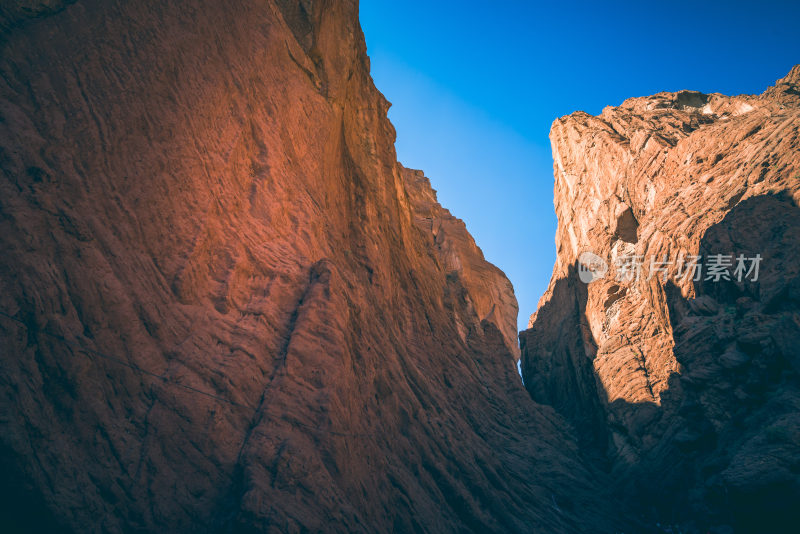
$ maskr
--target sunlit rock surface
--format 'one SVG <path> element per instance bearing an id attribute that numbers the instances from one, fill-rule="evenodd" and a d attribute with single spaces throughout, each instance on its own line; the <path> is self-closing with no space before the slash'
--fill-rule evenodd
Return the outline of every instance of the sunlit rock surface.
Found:
<path id="1" fill-rule="evenodd" d="M 0 10 L 0 344 L 2 353 L 0 439 L 0 519 L 4 531 L 149 532 L 617 532 L 623 516 L 608 498 L 609 478 L 581 457 L 569 426 L 553 409 L 533 403 L 515 371 L 516 304 L 509 281 L 484 259 L 463 225 L 438 205 L 426 179 L 397 165 L 386 99 L 373 87 L 356 2 L 79 0 L 75 2 L 11 2 Z"/>
<path id="2" fill-rule="evenodd" d="M 518 307 L 512 286 L 502 271 L 484 259 L 482 252 L 466 229 L 464 222 L 451 215 L 449 211 L 439 204 L 429 181 L 421 171 L 400 167 L 413 208 L 415 224 L 429 235 L 441 266 L 449 275 L 454 276 L 463 284 L 466 290 L 463 298 L 468 298 L 479 318 L 495 325 L 501 332 L 505 342 L 515 357 L 519 357 L 516 322 Z M 460 317 L 458 327 L 464 338 L 468 329 Z"/>
<path id="3" fill-rule="evenodd" d="M 555 120 L 550 133 L 554 158 L 557 259 L 550 285 L 521 337 L 523 377 L 533 399 L 553 406 L 576 426 L 585 453 L 607 464 L 622 492 L 652 522 L 680 524 L 686 532 L 733 528 L 738 532 L 780 531 L 796 523 L 800 498 L 800 399 L 798 385 L 800 361 L 800 65 L 761 95 L 728 96 L 685 91 L 630 99 L 595 116 L 580 112 Z M 731 256 L 730 280 L 709 278 L 713 255 Z M 738 282 L 735 270 L 738 256 L 761 257 L 758 280 L 747 270 Z M 699 280 L 687 273 L 690 256 L 701 256 Z M 608 271 L 580 259 L 585 251 L 601 257 Z M 626 272 L 626 258 L 639 258 L 640 273 Z M 600 277 L 588 284 L 581 281 L 581 270 Z"/>

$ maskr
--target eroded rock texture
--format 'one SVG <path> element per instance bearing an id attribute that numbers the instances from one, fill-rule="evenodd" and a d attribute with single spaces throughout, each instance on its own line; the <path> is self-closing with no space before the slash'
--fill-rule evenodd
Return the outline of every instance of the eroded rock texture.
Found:
<path id="1" fill-rule="evenodd" d="M 588 455 L 607 462 L 621 493 L 632 501 L 650 523 L 677 524 L 685 531 L 771 532 L 796 529 L 800 496 L 800 195 L 800 65 L 761 95 L 732 97 L 686 91 L 630 99 L 596 117 L 580 112 L 554 121 L 551 132 L 554 161 L 558 256 L 550 286 L 521 336 L 523 377 L 534 400 L 551 405 L 573 422 Z M 732 280 L 707 279 L 712 254 L 761 256 L 759 279 L 734 277 L 736 260 L 729 269 Z M 605 276 L 586 284 L 579 279 L 580 258 L 584 251 L 594 252 L 610 266 Z M 702 255 L 700 279 L 680 275 L 681 259 L 691 256 Z M 640 276 L 624 276 L 625 257 L 641 257 Z"/>
<path id="2" fill-rule="evenodd" d="M 492 323 L 500 330 L 507 345 L 515 356 L 519 358 L 518 336 L 516 322 L 518 307 L 511 284 L 502 271 L 484 259 L 483 254 L 461 220 L 456 218 L 438 203 L 435 191 L 421 171 L 400 167 L 412 205 L 415 223 L 433 242 L 432 248 L 437 252 L 437 259 L 449 276 L 458 278 L 466 290 L 465 297 L 470 299 L 470 303 L 480 319 Z M 460 321 L 456 324 L 463 338 L 469 326 Z"/>
<path id="3" fill-rule="evenodd" d="M 576 445 L 556 411 L 532 403 L 515 372 L 515 299 L 503 274 L 487 263 L 462 225 L 440 206 L 424 177 L 396 164 L 387 100 L 373 87 L 356 3 L 287 0 L 179 1 L 79 0 L 75 2 L 13 2 L 3 6 L 0 42 L 0 289 L 2 515 L 5 529 L 99 532 L 259 531 L 426 532 L 474 531 L 613 532 L 619 519 L 605 497 L 606 479 L 580 462 Z"/>

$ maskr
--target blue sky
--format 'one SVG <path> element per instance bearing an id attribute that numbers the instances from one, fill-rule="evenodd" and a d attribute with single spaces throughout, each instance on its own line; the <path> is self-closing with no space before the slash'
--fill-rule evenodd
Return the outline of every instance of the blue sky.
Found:
<path id="1" fill-rule="evenodd" d="M 553 119 L 580 109 L 596 115 L 607 105 L 619 105 L 625 98 L 686 89 L 729 94 L 760 93 L 800 60 L 800 2 L 674 2 L 649 5 L 641 3 L 581 2 L 441 1 L 414 1 L 361 0 L 360 13 L 375 83 L 393 105 L 388 115 L 397 129 L 397 158 L 406 166 L 423 170 L 439 193 L 439 201 L 465 222 L 489 261 L 501 268 L 512 281 L 520 305 L 519 328 L 523 329 L 548 283 L 555 257 L 552 162 L 548 134 Z"/>

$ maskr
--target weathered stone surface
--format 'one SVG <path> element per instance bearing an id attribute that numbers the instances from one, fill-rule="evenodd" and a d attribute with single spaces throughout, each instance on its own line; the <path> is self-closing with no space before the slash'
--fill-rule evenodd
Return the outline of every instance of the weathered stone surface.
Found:
<path id="1" fill-rule="evenodd" d="M 494 324 L 501 332 L 510 351 L 519 359 L 518 334 L 516 324 L 518 308 L 512 285 L 503 272 L 485 260 L 482 252 L 467 230 L 463 221 L 452 216 L 450 212 L 439 204 L 429 181 L 421 171 L 400 167 L 412 205 L 415 222 L 430 238 L 441 267 L 449 274 L 456 276 L 465 288 L 471 305 L 480 319 Z M 463 338 L 468 330 L 468 326 L 459 321 L 457 326 Z"/>
<path id="2" fill-rule="evenodd" d="M 778 531 L 798 523 L 796 504 L 800 498 L 800 385 L 797 365 L 800 335 L 800 65 L 762 95 L 733 97 L 684 91 L 630 99 L 596 117 L 580 112 L 554 121 L 551 132 L 554 160 L 558 255 L 551 283 L 526 331 L 521 333 L 523 377 L 533 399 L 553 406 L 575 424 L 587 452 L 606 458 L 622 492 L 655 522 L 680 523 L 684 532 L 733 527 L 742 532 Z M 759 281 L 709 281 L 704 269 L 700 280 L 678 276 L 679 258 L 699 254 L 706 265 L 713 254 L 761 256 Z M 596 253 L 610 266 L 606 275 L 587 284 L 578 279 L 582 252 Z M 615 260 L 633 255 L 643 258 L 640 276 L 627 278 Z M 663 273 L 656 270 L 664 259 L 672 262 Z"/>
<path id="3" fill-rule="evenodd" d="M 513 339 L 516 305 L 507 279 L 484 260 L 462 224 L 441 208 L 422 177 L 397 165 L 386 99 L 372 85 L 355 1 L 83 1 L 9 3 L 0 48 L 0 345 L 2 349 L 0 447 L 2 521 L 6 529 L 95 532 L 314 531 L 369 532 L 615 532 L 621 513 L 608 502 L 606 477 L 584 464 L 561 415 L 532 402 L 516 376 Z"/>

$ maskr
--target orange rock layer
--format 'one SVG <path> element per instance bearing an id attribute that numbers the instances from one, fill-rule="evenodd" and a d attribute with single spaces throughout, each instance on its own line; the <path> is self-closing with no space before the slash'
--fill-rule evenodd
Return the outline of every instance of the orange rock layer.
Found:
<path id="1" fill-rule="evenodd" d="M 552 409 L 533 404 L 516 374 L 516 302 L 508 279 L 486 261 L 462 224 L 439 205 L 426 178 L 397 164 L 387 102 L 372 84 L 356 2 L 312 2 L 304 0 L 164 1 L 80 0 L 73 2 L 11 2 L 0 10 L 0 343 L 2 349 L 0 459 L 3 470 L 0 518 L 9 530 L 103 532 L 412 532 L 490 531 L 611 532 L 620 521 L 609 505 L 604 476 L 582 462 L 566 424 Z"/>
<path id="2" fill-rule="evenodd" d="M 731 97 L 687 91 L 630 99 L 596 117 L 579 112 L 555 121 L 550 132 L 554 162 L 558 255 L 550 285 L 521 337 L 523 377 L 534 400 L 552 406 L 571 421 L 582 438 L 584 450 L 607 462 L 623 493 L 655 523 L 681 523 L 683 531 L 777 532 L 798 521 L 796 504 L 800 499 L 800 203 L 800 65 L 761 95 Z M 714 275 L 713 262 L 730 263 L 725 275 Z M 691 257 L 698 257 L 699 270 L 688 275 Z M 745 271 L 735 272 L 740 254 L 745 260 Z M 585 251 L 595 254 L 602 262 L 587 261 Z M 760 256 L 757 280 L 751 259 Z"/>

